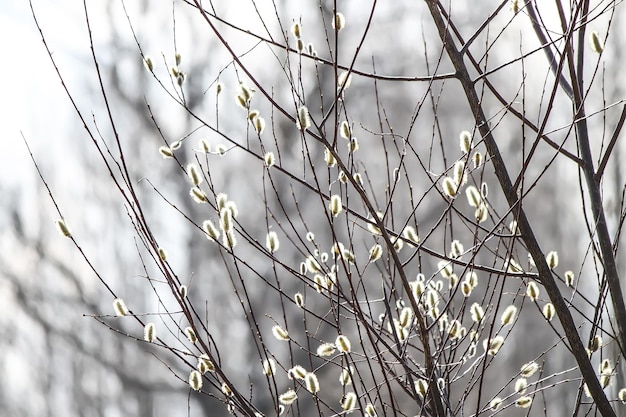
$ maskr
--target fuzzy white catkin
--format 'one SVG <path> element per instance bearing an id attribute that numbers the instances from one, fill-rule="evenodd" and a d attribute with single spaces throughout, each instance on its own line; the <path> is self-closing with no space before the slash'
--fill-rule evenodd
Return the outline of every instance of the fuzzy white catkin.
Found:
<path id="1" fill-rule="evenodd" d="M 184 332 L 188 339 L 190 343 L 195 344 L 197 341 L 197 336 L 194 330 L 190 327 L 186 327 L 184 330 Z"/>
<path id="2" fill-rule="evenodd" d="M 273 253 L 277 251 L 279 249 L 280 245 L 277 233 L 275 231 L 271 231 L 267 234 L 266 239 L 266 248 L 267 248 L 269 252 Z"/>
<path id="3" fill-rule="evenodd" d="M 344 89 L 348 89 L 350 87 L 352 79 L 352 74 L 345 70 L 339 74 L 337 78 L 337 82 L 339 89 L 343 87 Z"/>
<path id="4" fill-rule="evenodd" d="M 504 311 L 501 316 L 501 322 L 502 326 L 506 326 L 510 324 L 512 324 L 515 319 L 517 311 L 517 307 L 513 305 L 509 305 Z"/>
<path id="5" fill-rule="evenodd" d="M 144 328 L 144 340 L 151 343 L 155 341 L 156 335 L 156 328 L 154 323 L 147 323 Z"/>
<path id="6" fill-rule="evenodd" d="M 591 46 L 593 51 L 597 53 L 602 53 L 604 49 L 604 45 L 600 38 L 600 37 L 597 31 L 592 31 L 590 34 L 590 40 Z"/>
<path id="7" fill-rule="evenodd" d="M 618 395 L 618 399 L 623 403 L 621 404 L 626 404 L 626 388 L 623 388 L 619 390 Z"/>
<path id="8" fill-rule="evenodd" d="M 531 376 L 539 369 L 539 365 L 535 362 L 529 362 L 525 364 L 520 368 L 521 375 L 522 377 L 527 378 Z"/>
<path id="9" fill-rule="evenodd" d="M 529 408 L 532 403 L 532 397 L 528 396 L 524 396 L 519 398 L 515 401 L 515 406 L 521 408 Z"/>
<path id="10" fill-rule="evenodd" d="M 300 39 L 301 37 L 302 28 L 300 24 L 300 23 L 295 22 L 292 26 L 291 29 L 291 31 L 293 35 L 296 39 Z"/>
<path id="11" fill-rule="evenodd" d="M 353 371 L 352 367 L 348 368 L 343 368 L 341 373 L 340 376 L 339 381 L 341 385 L 346 386 L 351 385 L 352 381 L 352 380 L 351 376 Z"/>
<path id="12" fill-rule="evenodd" d="M 528 385 L 526 378 L 520 377 L 522 378 L 518 378 L 515 382 L 514 389 L 516 393 L 521 394 L 525 393 L 526 389 Z"/>
<path id="13" fill-rule="evenodd" d="M 273 152 L 267 152 L 264 156 L 264 158 L 265 166 L 269 168 L 275 165 L 275 156 Z"/>
<path id="14" fill-rule="evenodd" d="M 300 130 L 305 130 L 311 127 L 311 120 L 308 108 L 305 106 L 301 106 L 298 110 L 297 115 L 298 113 L 298 126 Z"/>
<path id="15" fill-rule="evenodd" d="M 462 131 L 460 134 L 459 138 L 460 142 L 460 148 L 462 152 L 466 154 L 469 153 L 473 145 L 472 144 L 472 140 L 471 133 L 467 131 Z"/>
<path id="16" fill-rule="evenodd" d="M 376 244 L 370 249 L 369 254 L 369 261 L 374 262 L 378 260 L 382 257 L 383 250 L 381 245 L 380 244 Z"/>
<path id="17" fill-rule="evenodd" d="M 404 229 L 402 235 L 408 240 L 415 244 L 419 244 L 419 237 L 414 227 L 407 225 Z"/>
<path id="18" fill-rule="evenodd" d="M 200 173 L 198 168 L 195 164 L 191 163 L 190 162 L 187 166 L 187 174 L 189 178 L 189 179 L 194 186 L 199 186 L 202 182 L 203 179 Z"/>
<path id="19" fill-rule="evenodd" d="M 308 391 L 314 394 L 318 392 L 319 392 L 320 387 L 319 386 L 319 382 L 317 377 L 314 373 L 310 372 L 305 377 L 305 385 Z"/>
<path id="20" fill-rule="evenodd" d="M 441 184 L 442 190 L 447 197 L 453 198 L 456 196 L 457 192 L 457 185 L 453 179 L 449 177 L 445 177 L 442 182 Z"/>
<path id="21" fill-rule="evenodd" d="M 277 325 L 276 325 L 272 327 L 272 332 L 274 336 L 277 340 L 284 341 L 288 341 L 289 337 L 288 332 L 279 326 Z"/>
<path id="22" fill-rule="evenodd" d="M 346 23 L 345 18 L 343 14 L 338 12 L 337 14 L 336 12 L 335 18 L 333 21 L 333 28 L 337 30 L 337 32 L 341 31 L 345 26 Z"/>
<path id="23" fill-rule="evenodd" d="M 71 237 L 71 232 L 66 223 L 63 219 L 57 219 L 55 223 L 57 228 L 60 235 L 66 237 Z"/>
<path id="24" fill-rule="evenodd" d="M 118 317 L 126 316 L 129 312 L 123 300 L 119 298 L 116 298 L 113 302 L 114 311 Z"/>
<path id="25" fill-rule="evenodd" d="M 295 402 L 297 398 L 297 394 L 296 393 L 293 389 L 289 389 L 289 390 L 279 396 L 279 402 L 284 405 L 290 405 L 294 402 Z"/>
<path id="26" fill-rule="evenodd" d="M 486 350 L 489 355 L 494 356 L 496 355 L 502 346 L 504 342 L 504 337 L 498 335 L 493 338 L 489 340 L 484 340 L 483 344 L 483 348 Z"/>
<path id="27" fill-rule="evenodd" d="M 262 117 L 258 116 L 253 119 L 253 125 L 257 134 L 261 135 L 263 132 L 265 128 L 265 119 Z"/>
<path id="28" fill-rule="evenodd" d="M 321 357 L 325 357 L 330 356 L 335 352 L 335 345 L 330 343 L 324 343 L 318 347 L 317 351 L 317 355 Z"/>
<path id="29" fill-rule="evenodd" d="M 426 380 L 422 379 L 418 379 L 415 383 L 415 388 L 417 393 L 420 397 L 424 398 L 426 393 L 428 389 L 428 383 Z"/>
<path id="30" fill-rule="evenodd" d="M 346 412 L 346 414 L 350 413 L 356 408 L 357 402 L 357 397 L 355 393 L 353 392 L 349 392 L 345 394 L 343 401 L 341 405 L 342 407 Z"/>
<path id="31" fill-rule="evenodd" d="M 192 389 L 196 391 L 198 391 L 202 389 L 203 382 L 202 377 L 202 376 L 199 371 L 195 370 L 190 371 L 189 380 L 189 384 Z"/>
<path id="32" fill-rule="evenodd" d="M 497 397 L 490 401 L 490 408 L 492 411 L 496 411 L 500 406 L 502 402 L 502 399 L 499 397 Z"/>
<path id="33" fill-rule="evenodd" d="M 205 138 L 201 138 L 199 141 L 199 147 L 200 151 L 206 154 L 208 154 L 210 151 L 211 150 L 209 142 Z"/>
<path id="34" fill-rule="evenodd" d="M 591 342 L 590 347 L 591 348 L 589 348 L 591 352 L 594 352 L 600 349 L 603 345 L 603 341 L 601 336 L 599 335 L 595 335 Z"/>
<path id="35" fill-rule="evenodd" d="M 190 195 L 194 201 L 200 204 L 202 203 L 206 203 L 208 200 L 206 194 L 197 186 L 190 189 Z"/>
<path id="36" fill-rule="evenodd" d="M 152 58 L 150 56 L 146 55 L 143 60 L 145 68 L 150 72 L 153 72 L 154 66 Z"/>
<path id="37" fill-rule="evenodd" d="M 215 370 L 215 366 L 208 356 L 209 355 L 203 354 L 198 358 L 197 368 L 200 373 L 203 374 L 207 372 L 214 372 Z"/>
<path id="38" fill-rule="evenodd" d="M 555 314 L 555 309 L 553 304 L 552 303 L 548 303 L 546 304 L 545 304 L 542 310 L 542 312 L 547 321 L 551 321 L 553 318 Z"/>
<path id="39" fill-rule="evenodd" d="M 162 146 L 158 148 L 159 152 L 164 159 L 172 158 L 174 155 L 173 151 L 170 147 L 166 146 Z"/>
<path id="40" fill-rule="evenodd" d="M 376 417 L 377 415 L 376 410 L 373 404 L 369 403 L 368 403 L 365 408 L 365 412 L 368 417 Z"/>
<path id="41" fill-rule="evenodd" d="M 303 380 L 306 376 L 308 372 L 307 372 L 305 368 L 300 365 L 295 365 L 295 366 L 288 370 L 288 378 L 291 379 Z"/>
<path id="42" fill-rule="evenodd" d="M 340 125 L 340 129 L 339 129 L 341 137 L 344 139 L 349 140 L 351 137 L 351 130 L 349 125 L 347 121 L 343 121 Z"/>
<path id="43" fill-rule="evenodd" d="M 339 335 L 336 339 L 336 340 L 335 344 L 338 350 L 343 353 L 349 353 L 351 350 L 351 344 L 349 340 L 346 336 L 342 335 Z"/>
<path id="44" fill-rule="evenodd" d="M 294 297 L 295 302 L 298 307 L 303 308 L 304 306 L 304 298 L 302 294 L 298 292 L 298 293 L 295 294 Z"/>
<path id="45" fill-rule="evenodd" d="M 329 207 L 330 210 L 333 217 L 337 217 L 343 210 L 341 198 L 339 195 L 332 195 L 330 200 Z"/>
<path id="46" fill-rule="evenodd" d="M 534 302 L 538 297 L 539 295 L 539 288 L 537 284 L 533 281 L 532 281 L 528 283 L 526 291 L 526 295 L 530 298 L 530 300 Z"/>
<path id="47" fill-rule="evenodd" d="M 271 376 L 276 375 L 276 363 L 274 359 L 270 358 L 264 360 L 262 366 L 263 364 L 263 371 L 264 375 Z"/>
<path id="48" fill-rule="evenodd" d="M 546 262 L 548 265 L 550 269 L 555 269 L 558 265 L 559 261 L 558 254 L 556 251 L 551 251 L 547 254 L 546 258 Z"/>
<path id="49" fill-rule="evenodd" d="M 227 150 L 226 146 L 223 144 L 218 144 L 215 149 L 215 152 L 220 156 L 224 156 Z"/>
<path id="50" fill-rule="evenodd" d="M 203 230 L 206 234 L 207 239 L 211 241 L 215 241 L 219 239 L 220 233 L 216 226 L 214 225 L 212 221 L 208 220 L 205 220 L 202 225 Z"/>
<path id="51" fill-rule="evenodd" d="M 473 303 L 471 307 L 470 308 L 471 317 L 474 322 L 478 323 L 483 319 L 484 315 L 484 311 L 481 305 L 477 303 Z"/>

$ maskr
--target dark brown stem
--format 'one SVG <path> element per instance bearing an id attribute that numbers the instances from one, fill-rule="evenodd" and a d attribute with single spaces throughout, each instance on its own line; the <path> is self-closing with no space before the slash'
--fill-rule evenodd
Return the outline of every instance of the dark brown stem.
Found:
<path id="1" fill-rule="evenodd" d="M 583 81 L 582 77 L 583 71 L 583 60 L 579 58 L 578 64 L 575 68 L 575 60 L 571 42 L 567 42 L 565 51 L 573 87 L 573 95 L 572 100 L 575 111 L 574 119 L 579 152 L 584 163 L 580 168 L 584 176 L 588 191 L 603 266 L 611 297 L 614 316 L 618 331 L 617 342 L 620 350 L 624 356 L 626 344 L 626 305 L 624 301 L 611 238 L 605 216 L 600 186 L 596 178 L 584 104 Z M 579 54 L 583 54 L 585 42 L 585 24 L 579 29 L 577 50 Z M 583 2 L 583 16 L 588 8 L 588 2 Z M 610 155 L 610 149 L 606 150 L 605 159 Z"/>
<path id="2" fill-rule="evenodd" d="M 595 402 L 601 414 L 605 417 L 615 417 L 615 413 L 610 404 L 597 378 L 572 317 L 547 264 L 544 256 L 512 183 L 495 139 L 488 125 L 487 120 L 462 55 L 456 46 L 446 23 L 441 15 L 439 2 L 435 0 L 425 0 L 447 53 L 456 70 L 457 77 L 463 88 L 477 125 L 488 151 L 496 175 L 510 207 L 518 214 L 517 220 L 524 241 L 528 250 L 535 261 L 541 282 L 554 306 L 582 375 Z"/>
<path id="3" fill-rule="evenodd" d="M 613 149 L 622 130 L 624 123 L 626 120 L 626 105 L 623 106 L 620 118 L 614 131 L 603 157 L 594 176 L 594 180 L 597 185 L 599 184 L 602 178 L 605 169 Z"/>

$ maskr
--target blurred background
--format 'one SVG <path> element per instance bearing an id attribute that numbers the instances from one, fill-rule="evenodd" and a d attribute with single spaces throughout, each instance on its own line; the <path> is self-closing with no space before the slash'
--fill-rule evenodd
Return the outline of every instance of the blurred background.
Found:
<path id="1" fill-rule="evenodd" d="M 59 217 L 26 149 L 25 140 L 74 235 L 102 279 L 131 303 L 133 311 L 156 311 L 160 308 L 153 291 L 146 284 L 144 267 L 138 254 L 136 237 L 125 207 L 89 137 L 85 133 L 49 58 L 26 0 L 0 2 L 0 124 L 2 128 L 0 159 L 0 326 L 0 416 L 210 416 L 226 414 L 225 407 L 205 396 L 191 396 L 184 381 L 189 370 L 176 361 L 111 329 L 89 315 L 112 314 L 111 297 L 77 250 L 55 230 L 54 221 Z M 188 180 L 174 164 L 164 164 L 157 147 L 188 136 L 193 144 L 205 137 L 214 146 L 225 142 L 221 136 L 206 130 L 168 96 L 174 86 L 161 87 L 145 69 L 130 24 L 144 53 L 153 57 L 156 75 L 165 80 L 176 51 L 182 55 L 181 69 L 186 72 L 185 99 L 192 112 L 219 120 L 219 129 L 234 137 L 243 133 L 242 114 L 234 103 L 238 76 L 231 59 L 195 10 L 181 2 L 126 1 L 128 20 L 120 2 L 87 1 L 97 56 L 130 169 L 154 232 L 168 250 L 170 264 L 182 281 L 189 283 L 193 300 L 206 301 L 207 320 L 216 329 L 214 337 L 236 347 L 227 351 L 222 362 L 242 384 L 264 381 L 257 352 L 245 342 L 247 323 L 228 320 L 241 314 L 215 258 L 199 243 L 202 238 L 162 199 L 157 197 L 152 184 L 196 222 L 203 218 L 188 196 Z M 576 166 L 566 159 L 553 161 L 554 150 L 542 144 L 527 173 L 528 180 L 541 179 L 525 205 L 543 248 L 559 251 L 561 265 L 581 276 L 594 267 L 586 262 L 589 240 L 583 221 Z M 451 72 L 448 60 L 439 60 L 440 43 L 423 3 L 410 1 L 395 1 L 378 4 L 374 20 L 354 67 L 365 71 L 406 77 Z M 33 0 L 34 10 L 64 82 L 90 127 L 98 127 L 107 141 L 112 137 L 89 47 L 82 2 Z M 284 29 L 301 20 L 306 41 L 313 43 L 321 57 L 328 57 L 324 27 L 328 28 L 333 2 L 236 1 L 216 3 L 217 15 L 239 27 L 281 41 L 279 18 Z M 512 106 L 521 109 L 521 82 L 525 80 L 525 109 L 536 124 L 551 110 L 546 130 L 554 140 L 566 141 L 569 131 L 563 128 L 571 119 L 571 104 L 559 93 L 549 110 L 543 85 L 553 80 L 543 54 L 536 53 L 491 74 L 489 79 Z M 621 47 L 626 42 L 620 26 L 624 10 L 621 6 L 589 23 L 604 35 L 610 16 L 614 30 L 596 73 L 584 74 L 597 83 L 589 101 L 590 126 L 599 139 L 611 134 L 621 109 L 609 106 L 624 99 Z M 451 80 L 433 83 L 433 96 L 445 90 L 438 102 L 436 123 L 429 105 L 419 112 L 412 133 L 427 151 L 435 131 L 458 153 L 458 132 L 473 129 L 473 121 L 457 84 Z M 255 170 L 242 154 L 211 165 L 220 175 L 212 180 L 237 203 L 250 231 L 265 229 L 259 218 Z M 486 39 L 501 38 L 482 66 L 493 69 L 539 46 L 525 15 L 513 19 L 509 4 L 492 23 L 493 33 L 484 32 L 472 45 L 483 50 Z M 267 59 L 277 51 L 223 24 L 221 29 L 251 71 L 284 103 L 292 94 L 278 59 Z M 428 84 L 381 82 L 377 88 L 389 125 L 402 134 L 409 132 L 418 99 L 427 93 Z M 506 365 L 512 369 L 550 349 L 549 344 L 536 345 L 533 340 L 555 340 L 551 329 L 529 320 L 521 322 L 512 336 L 518 349 L 503 353 L 502 375 L 492 375 L 494 387 L 506 383 Z M 380 128 L 371 79 L 354 76 L 347 103 L 358 125 L 359 139 L 365 144 Z M 502 114 L 502 104 L 491 97 L 485 98 L 502 151 L 515 174 L 519 170 L 524 137 L 517 121 Z M 370 8 L 356 0 L 338 2 L 349 23 L 342 37 L 342 64 L 347 65 L 362 37 Z M 605 202 L 612 226 L 617 225 L 624 182 L 622 142 L 618 142 L 605 184 Z M 289 163 L 301 150 L 295 125 L 278 116 L 273 122 L 274 147 L 282 151 L 282 164 L 296 170 L 300 162 Z M 470 37 L 496 6 L 495 2 L 453 2 L 460 31 Z M 301 75 L 311 110 L 320 99 L 317 89 L 333 92 L 334 82 L 331 68 L 301 65 Z M 369 179 L 384 202 L 388 176 L 379 149 L 363 145 L 357 157 L 371 172 Z M 446 202 L 434 200 L 419 207 L 417 214 L 423 231 L 434 225 Z M 575 363 L 558 349 L 547 356 L 546 373 L 574 367 Z M 260 308 L 272 302 L 267 287 L 251 285 L 254 303 Z M 294 190 L 304 204 L 303 214 L 314 223 L 319 201 L 309 204 L 305 190 Z M 504 203 L 490 168 L 484 172 L 495 205 Z M 576 391 L 564 383 L 550 401 L 575 398 Z M 553 9 L 545 6 L 543 24 L 559 32 Z M 430 246 L 447 251 L 446 232 L 432 235 Z M 303 255 L 285 242 L 282 251 L 296 266 Z M 437 150 L 428 169 L 438 173 L 447 168 Z M 115 321 L 123 331 L 141 340 L 142 329 Z M 287 178 L 279 178 L 277 187 L 286 199 L 292 192 Z M 422 267 L 427 275 L 436 272 L 436 260 L 426 260 Z M 271 106 L 261 101 L 260 109 L 269 125 Z M 596 282 L 579 283 L 594 298 Z M 215 95 L 217 81 L 224 84 L 223 98 Z M 269 267 L 259 262 L 259 274 L 270 274 Z M 191 146 L 181 150 L 191 158 L 194 152 Z M 575 150 L 573 138 L 563 146 Z M 524 329 L 535 335 L 529 340 Z"/>

